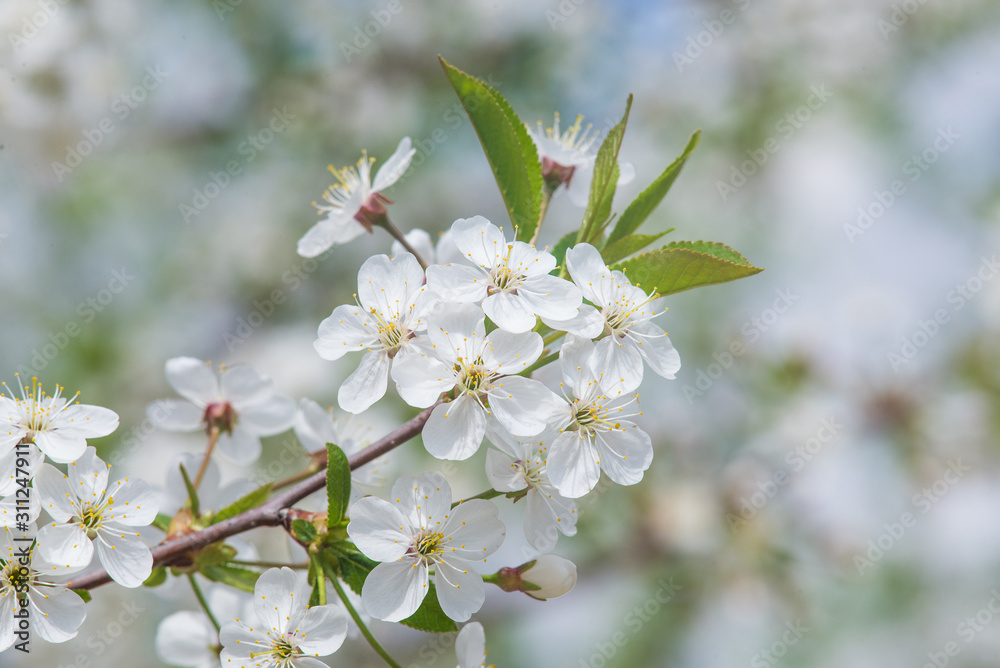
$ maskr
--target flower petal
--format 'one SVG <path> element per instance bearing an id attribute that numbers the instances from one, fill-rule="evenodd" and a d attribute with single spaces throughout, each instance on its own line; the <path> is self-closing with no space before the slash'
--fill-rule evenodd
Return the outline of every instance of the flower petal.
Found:
<path id="1" fill-rule="evenodd" d="M 474 561 L 483 560 L 499 548 L 505 538 L 505 527 L 499 519 L 497 506 L 490 501 L 481 499 L 473 499 L 460 504 L 451 511 L 451 515 L 442 531 L 445 541 L 445 552 L 448 558 L 454 557 Z"/>
<path id="2" fill-rule="evenodd" d="M 339 439 L 334 428 L 331 413 L 309 398 L 301 398 L 299 404 L 299 411 L 296 416 L 293 426 L 297 437 L 307 451 L 313 451 L 324 447 L 327 442 L 337 443 Z"/>
<path id="3" fill-rule="evenodd" d="M 86 616 L 86 605 L 80 596 L 64 588 L 45 588 L 44 593 L 37 587 L 30 587 L 28 593 L 30 603 L 37 611 L 32 620 L 33 628 L 43 640 L 54 643 L 62 643 L 75 637 Z"/>
<path id="4" fill-rule="evenodd" d="M 262 448 L 259 436 L 244 427 L 241 423 L 237 423 L 230 434 L 224 433 L 220 434 L 217 443 L 217 450 L 235 463 L 242 464 L 250 464 L 259 458 Z"/>
<path id="5" fill-rule="evenodd" d="M 183 432 L 196 430 L 203 427 L 204 409 L 194 405 L 186 400 L 172 399 L 154 401 L 147 406 L 146 412 L 147 416 L 154 424 L 158 428 L 168 431 L 178 431 Z"/>
<path id="6" fill-rule="evenodd" d="M 305 610 L 308 603 L 309 594 L 307 584 L 290 567 L 270 568 L 258 578 L 254 592 L 254 609 L 261 624 L 272 632 L 282 634 L 289 630 L 289 624 L 293 618 L 297 618 Z"/>
<path id="7" fill-rule="evenodd" d="M 210 647 L 218 643 L 208 618 L 203 614 L 190 611 L 180 611 L 163 619 L 158 626 L 155 641 L 156 652 L 161 661 L 168 664 L 181 666 L 200 667 L 217 660 Z"/>
<path id="8" fill-rule="evenodd" d="M 569 498 L 579 498 L 592 490 L 600 478 L 600 467 L 597 451 L 581 431 L 566 431 L 556 437 L 550 447 L 546 463 L 546 469 L 550 480 L 562 495 Z"/>
<path id="9" fill-rule="evenodd" d="M 512 333 L 508 331 L 496 330 L 487 336 L 486 343 L 482 355 L 484 366 L 501 374 L 516 374 L 522 371 L 537 360 L 543 350 L 543 341 L 540 335 L 535 332 Z"/>
<path id="10" fill-rule="evenodd" d="M 377 328 L 371 325 L 365 312 L 359 306 L 341 305 L 334 309 L 331 315 L 321 322 L 318 329 L 318 336 L 313 345 L 318 354 L 324 359 L 335 360 L 347 353 L 363 351 L 367 348 L 377 344 Z"/>
<path id="11" fill-rule="evenodd" d="M 41 504 L 53 519 L 61 523 L 70 521 L 77 511 L 76 505 L 77 493 L 71 484 L 68 476 L 49 464 L 43 464 L 38 471 L 34 480 L 34 486 Z"/>
<path id="12" fill-rule="evenodd" d="M 147 526 L 152 523 L 158 513 L 157 493 L 149 484 L 142 480 L 125 479 L 117 481 L 111 485 L 107 495 L 109 505 L 103 514 L 106 519 L 127 526 Z"/>
<path id="13" fill-rule="evenodd" d="M 426 449 L 431 454 L 439 459 L 462 460 L 469 458 L 477 451 L 485 435 L 486 417 L 485 412 L 474 399 L 465 394 L 454 401 L 436 407 L 425 424 L 421 435 Z"/>
<path id="14" fill-rule="evenodd" d="M 128 588 L 137 588 L 150 576 L 153 561 L 150 549 L 138 538 L 139 534 L 111 524 L 98 529 L 98 536 L 95 540 L 98 556 L 109 576 L 117 583 Z"/>
<path id="15" fill-rule="evenodd" d="M 50 523 L 41 528 L 36 536 L 38 554 L 45 561 L 72 569 L 83 569 L 91 563 L 94 551 L 94 547 L 84 528 L 78 524 L 64 524 Z"/>
<path id="16" fill-rule="evenodd" d="M 427 567 L 414 559 L 402 559 L 398 561 L 383 563 L 375 567 L 365 580 L 362 591 L 362 599 L 365 610 L 373 617 L 390 622 L 398 622 L 412 615 L 420 605 L 428 591 L 428 574 Z"/>
<path id="17" fill-rule="evenodd" d="M 608 305 L 603 301 L 598 301 L 594 283 L 600 282 L 602 278 L 609 277 L 611 273 L 597 249 L 590 244 L 582 243 L 567 250 L 565 258 L 566 267 L 574 281 L 580 288 L 584 297 L 598 306 L 602 307 Z"/>
<path id="18" fill-rule="evenodd" d="M 644 471 L 648 469 L 654 456 L 650 438 L 646 432 L 638 428 L 633 422 L 620 421 L 619 428 L 603 432 L 598 432 L 595 436 L 595 444 L 600 457 L 600 466 L 612 481 L 622 485 L 632 485 L 641 481 Z"/>
<path id="19" fill-rule="evenodd" d="M 455 302 L 479 302 L 486 297 L 489 286 L 489 276 L 482 268 L 459 264 L 431 265 L 427 271 L 427 284 L 430 289 L 444 299 Z"/>
<path id="20" fill-rule="evenodd" d="M 676 373 L 681 367 L 680 356 L 663 330 L 655 324 L 650 322 L 634 324 L 630 329 L 630 335 L 639 342 L 638 351 L 652 370 L 663 378 L 674 379 Z"/>
<path id="21" fill-rule="evenodd" d="M 249 431 L 260 436 L 268 436 L 280 433 L 289 429 L 293 424 L 296 412 L 295 402 L 289 397 L 279 394 L 275 394 L 263 402 L 244 406 L 238 411 L 238 422 Z"/>
<path id="22" fill-rule="evenodd" d="M 481 668 L 485 663 L 486 656 L 485 645 L 485 635 L 482 625 L 477 622 L 469 622 L 459 632 L 455 642 L 456 653 L 458 662 L 458 668 Z"/>
<path id="23" fill-rule="evenodd" d="M 580 288 L 573 283 L 564 279 L 549 275 L 528 278 L 518 289 L 518 294 L 535 313 L 544 314 L 548 317 L 557 320 L 567 320 L 574 317 L 582 303 L 582 294 Z"/>
<path id="24" fill-rule="evenodd" d="M 312 655 L 325 656 L 331 654 L 341 647 L 346 637 L 347 631 L 347 613 L 341 609 L 332 605 L 323 605 L 310 608 L 300 620 L 295 631 L 297 638 L 296 644 L 302 652 Z"/>
<path id="25" fill-rule="evenodd" d="M 343 410 L 356 414 L 364 411 L 384 396 L 387 387 L 391 361 L 389 356 L 385 351 L 375 350 L 364 354 L 359 366 L 343 383 L 338 392 L 338 403 Z"/>
<path id="26" fill-rule="evenodd" d="M 565 402 L 539 381 L 518 376 L 507 376 L 498 380 L 489 391 L 490 409 L 500 423 L 515 436 L 528 437 L 537 435 L 564 410 Z"/>
<path id="27" fill-rule="evenodd" d="M 96 438 L 108 435 L 117 429 L 119 422 L 119 416 L 115 412 L 103 407 L 83 404 L 72 404 L 61 410 L 55 418 L 56 428 L 59 432 L 72 434 L 86 438 Z"/>
<path id="28" fill-rule="evenodd" d="M 393 185 L 405 172 L 416 152 L 409 137 L 403 137 L 399 143 L 394 153 L 385 161 L 376 174 L 372 186 L 372 192 L 379 192 Z"/>
<path id="29" fill-rule="evenodd" d="M 515 333 L 529 332 L 536 325 L 536 315 L 530 304 L 519 294 L 513 294 L 505 292 L 497 292 L 483 299 L 482 307 L 487 316 L 502 330 Z"/>
<path id="30" fill-rule="evenodd" d="M 348 534 L 359 550 L 371 559 L 378 561 L 393 561 L 401 558 L 409 548 L 412 528 L 404 513 L 391 503 L 375 497 L 364 497 L 350 506 L 350 521 L 347 528 Z"/>
<path id="31" fill-rule="evenodd" d="M 434 582 L 442 611 L 451 619 L 461 622 L 467 621 L 472 614 L 480 610 L 485 600 L 485 593 L 481 576 L 472 569 L 470 563 L 458 559 L 437 562 Z"/>
<path id="32" fill-rule="evenodd" d="M 401 475 L 394 484 L 391 492 L 393 501 L 398 509 L 408 519 L 408 524 L 416 529 L 431 529 L 438 530 L 448 519 L 452 501 L 452 495 L 450 485 L 444 477 L 435 473 L 425 473 L 418 476 Z"/>
<path id="33" fill-rule="evenodd" d="M 102 499 L 107 488 L 110 467 L 96 455 L 96 448 L 88 447 L 85 452 L 77 461 L 70 463 L 67 469 L 70 486 L 81 501 L 95 503 Z"/>
<path id="34" fill-rule="evenodd" d="M 502 260 L 507 248 L 507 242 L 501 229 L 482 216 L 477 216 L 467 219 L 459 219 L 454 222 L 451 228 L 453 241 L 464 257 L 474 264 L 487 270 L 495 266 Z"/>
<path id="35" fill-rule="evenodd" d="M 34 443 L 48 458 L 57 463 L 71 463 L 80 458 L 86 450 L 87 446 L 85 437 L 61 430 L 55 431 L 39 432 L 34 435 Z"/>
<path id="36" fill-rule="evenodd" d="M 204 408 L 209 403 L 217 399 L 220 391 L 217 374 L 210 364 L 199 359 L 188 357 L 179 357 L 168 360 L 165 365 L 165 370 L 167 381 L 176 392 L 200 408 Z"/>
<path id="37" fill-rule="evenodd" d="M 596 342 L 593 363 L 594 370 L 601 370 L 603 375 L 602 384 L 609 386 L 614 385 L 617 391 L 626 392 L 632 392 L 640 385 L 643 377 L 643 361 L 636 343 L 627 337 L 609 336 Z"/>
<path id="38" fill-rule="evenodd" d="M 523 471 L 516 465 L 514 459 L 501 451 L 492 448 L 487 451 L 486 460 L 486 472 L 492 487 L 496 490 L 502 492 L 518 491 L 524 489 L 527 485 Z"/>

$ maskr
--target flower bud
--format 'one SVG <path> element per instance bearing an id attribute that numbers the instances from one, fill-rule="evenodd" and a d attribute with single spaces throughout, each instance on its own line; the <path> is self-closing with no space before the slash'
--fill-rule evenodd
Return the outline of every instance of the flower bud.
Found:
<path id="1" fill-rule="evenodd" d="M 572 561 L 553 554 L 544 554 L 535 559 L 516 568 L 503 568 L 492 576 L 483 577 L 485 581 L 491 582 L 506 591 L 521 591 L 535 599 L 542 600 L 558 597 L 568 592 L 576 585 L 577 569 Z"/>

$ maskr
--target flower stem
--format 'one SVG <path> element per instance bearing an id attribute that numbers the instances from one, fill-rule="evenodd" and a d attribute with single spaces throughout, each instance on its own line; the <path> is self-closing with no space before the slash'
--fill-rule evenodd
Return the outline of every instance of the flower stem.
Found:
<path id="1" fill-rule="evenodd" d="M 283 488 L 297 483 L 308 478 L 315 473 L 323 469 L 324 465 L 317 456 L 322 455 L 325 459 L 326 451 L 325 450 L 307 453 L 310 461 L 305 469 L 288 477 L 276 482 L 272 486 L 272 491 L 276 491 Z"/>
<path id="2" fill-rule="evenodd" d="M 566 334 L 566 332 L 557 330 L 552 332 L 543 338 L 543 345 L 547 347 L 553 342 L 557 340 Z"/>
<path id="3" fill-rule="evenodd" d="M 308 567 L 312 576 L 318 581 L 315 585 L 318 596 L 318 605 L 326 605 L 327 601 L 325 579 L 325 572 L 318 558 L 315 554 L 310 556 L 310 560 Z"/>
<path id="4" fill-rule="evenodd" d="M 428 265 L 425 261 L 410 244 L 400 230 L 392 223 L 387 214 L 381 216 L 380 225 L 386 230 L 403 246 L 405 250 L 412 254 L 416 258 L 422 269 L 426 270 Z"/>
<path id="5" fill-rule="evenodd" d="M 220 435 L 220 430 L 218 426 L 214 425 L 210 429 L 208 445 L 199 469 L 193 482 L 194 489 L 197 490 L 206 472 L 212 453 Z"/>
<path id="6" fill-rule="evenodd" d="M 559 354 L 558 350 L 549 354 L 518 374 L 522 376 L 529 377 L 532 372 L 558 359 Z"/>
<path id="7" fill-rule="evenodd" d="M 401 668 L 400 664 L 395 661 L 378 642 L 364 623 L 350 601 L 338 580 L 336 574 L 331 572 L 327 564 L 321 563 L 322 566 L 343 604 L 365 638 L 378 655 L 392 668 Z"/>
<path id="8" fill-rule="evenodd" d="M 473 496 L 452 503 L 451 507 L 454 508 L 461 504 L 474 499 L 491 499 L 502 495 L 505 493 L 493 489 L 489 489 Z"/>
<path id="9" fill-rule="evenodd" d="M 218 634 L 221 629 L 220 625 L 216 618 L 212 612 L 204 595 L 193 574 L 188 574 L 187 578 L 200 605 Z"/>

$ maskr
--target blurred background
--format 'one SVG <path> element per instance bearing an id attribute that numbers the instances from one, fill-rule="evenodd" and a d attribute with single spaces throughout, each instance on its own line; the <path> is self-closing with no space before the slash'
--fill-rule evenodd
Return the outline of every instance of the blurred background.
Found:
<path id="1" fill-rule="evenodd" d="M 501 667 L 994 666 L 1000 645 L 1000 459 L 1000 262 L 1000 4 L 986 0 L 745 0 L 695 1 L 323 2 L 1 0 L 0 22 L 0 260 L 3 378 L 36 375 L 121 414 L 119 431 L 93 443 L 105 459 L 121 452 L 121 469 L 162 486 L 173 458 L 205 447 L 200 436 L 159 433 L 144 421 L 147 402 L 174 395 L 162 375 L 167 358 L 184 355 L 255 366 L 275 379 L 281 392 L 335 406 L 337 388 L 358 360 L 322 361 L 311 348 L 318 323 L 356 291 L 356 272 L 363 258 L 390 248 L 385 234 L 368 235 L 314 263 L 296 256 L 295 242 L 317 220 L 313 205 L 332 180 L 325 167 L 354 164 L 364 148 L 381 163 L 407 134 L 419 149 L 409 173 L 388 192 L 396 225 L 442 231 L 456 218 L 479 214 L 503 223 L 504 208 L 477 139 L 439 67 L 437 55 L 494 84 L 528 123 L 582 114 L 602 132 L 619 119 L 629 92 L 636 98 L 621 154 L 638 172 L 615 198 L 619 212 L 680 153 L 690 132 L 702 128 L 702 142 L 648 227 L 678 229 L 666 239 L 721 240 L 767 271 L 747 280 L 676 295 L 663 319 L 684 366 L 674 382 L 648 374 L 640 393 L 657 454 L 643 484 L 628 489 L 604 483 L 580 504 L 579 534 L 555 549 L 579 564 L 579 586 L 565 597 L 544 603 L 491 588 L 482 612 L 491 662 Z M 154 590 L 99 589 L 76 640 L 0 655 L 2 666 L 163 666 L 153 648 L 157 625 L 168 613 L 197 607 L 188 589 L 170 584 Z M 405 666 L 454 666 L 453 640 L 374 622 L 373 631 Z M 444 471 L 462 496 L 487 488 L 482 455 L 458 465 L 430 460 L 415 443 L 393 454 L 383 473 Z M 252 469 L 223 465 L 222 483 L 294 474 L 278 453 L 299 450 L 291 433 L 267 439 L 263 459 Z M 375 439 L 415 413 L 391 393 L 359 419 Z M 508 542 L 487 564 L 490 570 L 528 560 L 517 508 L 506 507 Z M 557 196 L 540 239 L 549 245 L 578 224 L 583 211 Z M 360 639 L 326 659 L 332 665 L 383 666 Z M 247 536 L 265 557 L 288 558 L 281 533 L 265 529 Z"/>

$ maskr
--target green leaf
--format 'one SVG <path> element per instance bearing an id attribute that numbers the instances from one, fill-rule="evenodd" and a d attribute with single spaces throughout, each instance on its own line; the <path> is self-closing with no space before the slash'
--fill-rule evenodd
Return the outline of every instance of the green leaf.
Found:
<path id="1" fill-rule="evenodd" d="M 701 241 L 697 242 L 674 242 L 661 249 L 642 254 L 611 267 L 623 271 L 633 284 L 639 286 L 648 293 L 656 292 L 662 296 L 676 293 L 693 288 L 727 282 L 759 273 L 764 270 L 752 265 L 736 251 L 722 244 Z"/>
<path id="2" fill-rule="evenodd" d="M 312 588 L 309 603 L 309 607 L 325 604 L 325 596 L 326 578 L 323 569 L 315 559 L 310 560 L 309 572 Z"/>
<path id="3" fill-rule="evenodd" d="M 341 448 L 332 443 L 327 443 L 327 464 L 326 487 L 328 499 L 327 527 L 331 529 L 337 526 L 344 520 L 349 502 L 351 490 L 351 472 L 348 458 Z"/>
<path id="4" fill-rule="evenodd" d="M 195 560 L 199 567 L 212 566 L 223 564 L 236 557 L 237 551 L 234 547 L 221 542 L 216 542 L 199 551 Z"/>
<path id="5" fill-rule="evenodd" d="M 567 234 L 560 239 L 556 244 L 554 248 L 550 251 L 557 261 L 557 266 L 561 268 L 561 275 L 564 268 L 565 258 L 566 251 L 576 244 L 576 238 L 578 233 L 575 231 Z"/>
<path id="6" fill-rule="evenodd" d="M 82 589 L 73 589 L 72 591 L 78 595 L 79 595 L 82 600 L 86 603 L 88 603 L 92 600 L 92 596 L 89 591 Z"/>
<path id="7" fill-rule="evenodd" d="M 360 595 L 367 575 L 379 564 L 359 552 L 344 550 L 329 550 L 324 553 L 329 560 L 335 560 L 341 578 L 355 592 Z"/>
<path id="8" fill-rule="evenodd" d="M 467 113 L 480 141 L 492 169 L 511 220 L 517 228 L 517 240 L 528 241 L 533 237 L 540 217 L 543 182 L 540 161 L 536 148 L 528 133 L 525 125 L 502 96 L 488 84 L 456 68 L 440 57 L 444 71 Z"/>
<path id="9" fill-rule="evenodd" d="M 448 633 L 457 631 L 456 623 L 444 613 L 438 600 L 434 583 L 429 582 L 426 596 L 420 606 L 414 614 L 400 623 L 415 629 L 436 633 Z"/>
<path id="10" fill-rule="evenodd" d="M 199 499 L 196 490 L 191 481 L 184 465 L 180 463 L 179 467 L 181 475 L 187 491 L 193 516 L 197 517 L 200 511 L 199 504 Z"/>
<path id="11" fill-rule="evenodd" d="M 201 574 L 210 580 L 223 584 L 229 585 L 241 590 L 253 593 L 255 585 L 260 573 L 249 569 L 228 565 L 216 565 L 214 566 L 208 566 L 200 570 Z"/>
<path id="12" fill-rule="evenodd" d="M 161 513 L 158 513 L 154 519 L 152 525 L 164 532 L 168 532 L 172 518 L 171 517 Z"/>
<path id="13" fill-rule="evenodd" d="M 316 527 L 310 522 L 300 519 L 294 519 L 291 523 L 292 534 L 300 541 L 307 544 L 315 542 L 318 537 L 318 532 Z"/>
<path id="14" fill-rule="evenodd" d="M 231 504 L 219 510 L 212 520 L 211 524 L 215 524 L 227 519 L 229 519 L 249 510 L 259 506 L 267 500 L 270 495 L 273 483 L 268 483 L 250 492 Z"/>
<path id="15" fill-rule="evenodd" d="M 593 176 L 588 203 L 577 239 L 578 242 L 593 243 L 601 238 L 604 227 L 611 214 L 611 208 L 619 176 L 618 155 L 629 116 L 633 98 L 631 93 L 627 100 L 625 112 L 621 121 L 609 131 L 599 150 L 595 160 Z"/>
<path id="16" fill-rule="evenodd" d="M 680 173 L 686 161 L 698 144 L 700 139 L 700 130 L 693 133 L 681 155 L 665 169 L 663 173 L 634 200 L 620 217 L 608 240 L 608 244 L 624 238 L 636 231 L 663 199 Z"/>
<path id="17" fill-rule="evenodd" d="M 167 580 L 167 569 L 163 566 L 158 566 L 153 568 L 149 577 L 142 583 L 144 587 L 154 588 L 159 586 Z"/>
<path id="18" fill-rule="evenodd" d="M 634 234 L 617 240 L 613 242 L 608 242 L 600 252 L 606 264 L 610 265 L 641 250 L 666 234 L 674 230 L 676 228 L 671 228 L 662 232 L 651 235 L 644 235 Z"/>

